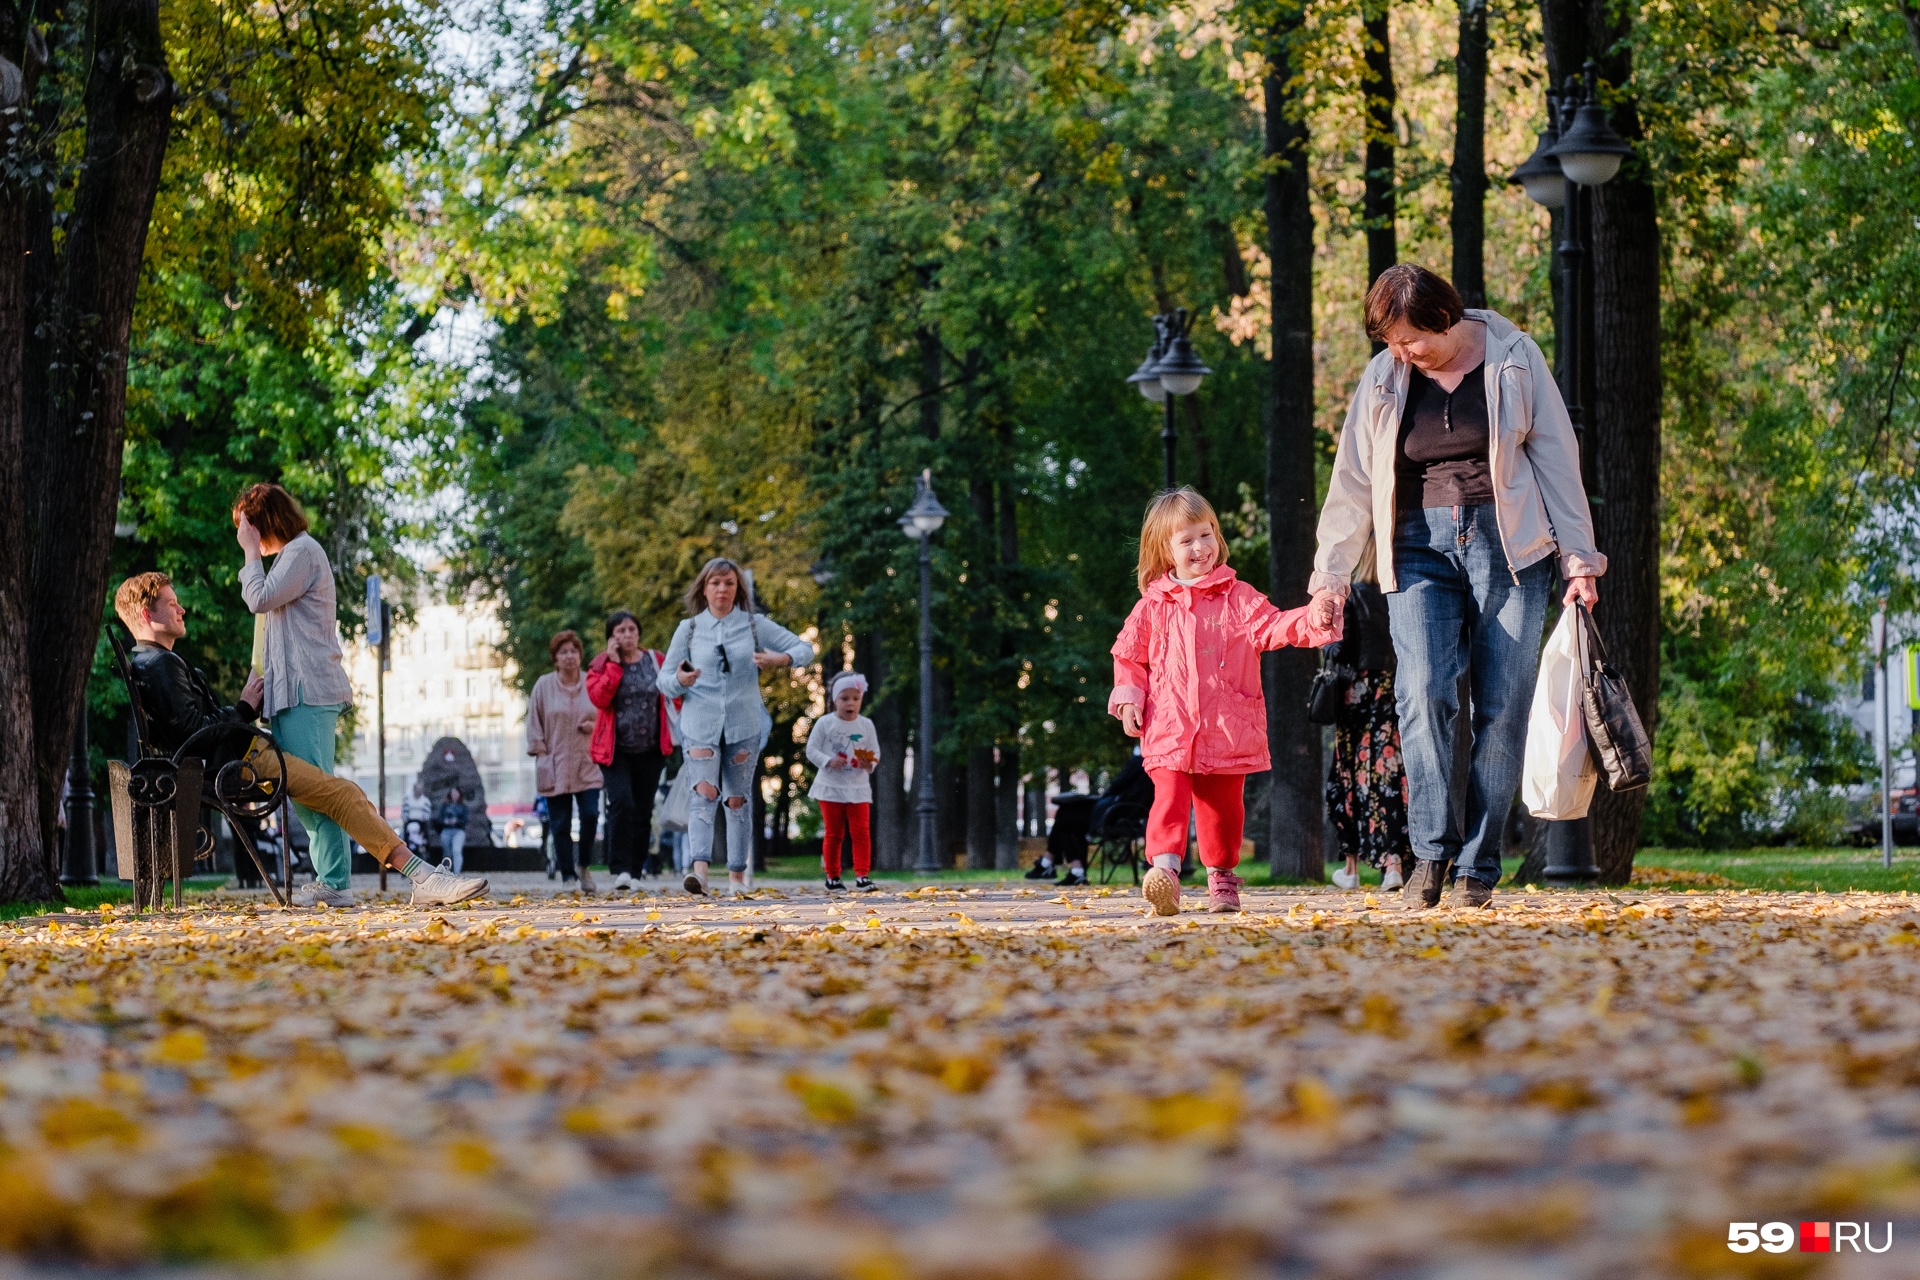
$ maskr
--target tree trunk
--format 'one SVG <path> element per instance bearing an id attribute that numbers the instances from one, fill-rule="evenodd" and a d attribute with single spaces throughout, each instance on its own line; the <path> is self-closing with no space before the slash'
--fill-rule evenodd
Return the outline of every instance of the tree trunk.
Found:
<path id="1" fill-rule="evenodd" d="M 1456 59 L 1456 105 L 1453 161 L 1450 169 L 1451 199 L 1452 281 L 1468 308 L 1486 306 L 1484 263 L 1485 199 L 1488 188 L 1484 154 L 1486 87 L 1488 55 L 1487 0 L 1458 0 L 1458 45 Z"/>
<path id="2" fill-rule="evenodd" d="M 1595 617 L 1612 661 L 1622 670 L 1648 733 L 1657 731 L 1661 615 L 1658 584 L 1658 516 L 1661 437 L 1660 265 L 1657 203 L 1642 159 L 1631 156 L 1613 181 L 1591 192 L 1591 255 L 1593 291 L 1592 373 L 1594 393 L 1587 406 L 1597 542 L 1609 563 Z M 1603 0 L 1544 0 L 1542 7 L 1549 71 L 1559 85 L 1593 56 L 1603 83 L 1617 89 L 1631 83 L 1629 28 Z M 1625 883 L 1630 876 L 1646 795 L 1645 789 L 1618 796 L 1602 786 L 1592 809 L 1594 857 L 1605 883 Z M 1615 102 L 1610 120 L 1621 137 L 1638 144 L 1645 134 L 1631 98 Z"/>
<path id="3" fill-rule="evenodd" d="M 1265 151 L 1271 163 L 1264 192 L 1272 272 L 1272 352 L 1266 412 L 1266 493 L 1272 528 L 1270 566 L 1272 600 L 1283 609 L 1305 603 L 1315 546 L 1314 366 L 1312 300 L 1313 229 L 1305 100 L 1304 3 L 1287 0 L 1266 35 L 1269 67 L 1265 86 Z M 1264 655 L 1263 670 L 1273 771 L 1269 807 L 1272 874 L 1316 881 L 1323 876 L 1319 727 L 1309 722 L 1303 711 L 1317 662 L 1311 649 L 1284 649 Z"/>
<path id="4" fill-rule="evenodd" d="M 1020 753 L 1021 725 L 1017 707 L 1012 729 L 1002 735 L 998 751 L 994 861 L 996 870 L 1017 869 L 1019 832 L 1018 801 L 1021 784 Z M 1004 587 L 1009 599 L 1016 595 L 1019 587 L 1018 482 L 1012 471 L 1015 444 L 1013 421 L 1003 413 L 995 424 L 1002 471 L 998 484 L 998 547 Z M 1001 637 L 1002 670 L 1011 670 L 1018 655 L 1017 637 L 1007 628 Z"/>
<path id="5" fill-rule="evenodd" d="M 0 542 L 0 689 L 0 873 L 0 900 L 48 899 L 59 896 L 54 860 L 57 803 L 98 635 L 119 487 L 128 345 L 135 292 L 168 133 L 172 86 L 166 71 L 156 0 L 102 0 L 91 8 L 39 17 L 86 23 L 89 58 L 73 65 L 84 81 L 85 142 L 63 240 L 53 237 L 54 202 L 42 187 L 10 182 L 0 192 L 0 449 Z M 0 54 L 31 73 L 39 72 L 43 46 L 18 2 L 0 2 Z M 50 161 L 60 123 L 44 104 L 7 145 L 7 173 L 36 160 Z"/>
<path id="6" fill-rule="evenodd" d="M 1379 0 L 1370 7 L 1365 23 L 1366 111 L 1365 183 L 1363 213 L 1367 239 L 1369 285 L 1397 261 L 1395 152 L 1397 139 L 1395 119 L 1397 96 L 1393 72 L 1390 33 L 1390 0 Z"/>
<path id="7" fill-rule="evenodd" d="M 905 793 L 905 755 L 908 739 L 904 710 L 905 690 L 879 697 L 871 709 L 881 756 L 872 778 L 874 797 L 872 837 L 874 866 L 884 870 L 899 870 L 911 864 L 907 839 L 908 798 Z M 888 673 L 879 632 L 868 632 L 856 638 L 856 658 L 876 693 L 883 689 Z"/>

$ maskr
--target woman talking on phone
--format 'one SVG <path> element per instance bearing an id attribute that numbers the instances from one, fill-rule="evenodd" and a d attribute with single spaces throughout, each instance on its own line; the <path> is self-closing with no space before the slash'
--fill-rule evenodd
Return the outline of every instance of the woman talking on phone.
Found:
<path id="1" fill-rule="evenodd" d="M 812 646 L 779 624 L 754 614 L 747 575 L 734 560 L 715 556 L 700 569 L 683 598 L 689 616 L 678 625 L 666 652 L 659 686 L 662 694 L 685 697 L 680 722 L 687 769 L 693 771 L 687 834 L 691 860 L 684 884 L 689 893 L 705 893 L 717 811 L 723 800 L 729 812 L 726 829 L 729 882 L 735 894 L 752 890 L 751 786 L 772 724 L 759 688 L 761 670 L 810 664 L 816 657 Z"/>
<path id="2" fill-rule="evenodd" d="M 641 647 L 638 621 L 632 613 L 618 609 L 606 621 L 606 649 L 592 660 L 586 675 L 587 698 L 598 711 L 590 743 L 591 760 L 600 767 L 607 818 L 606 846 L 613 890 L 632 890 L 650 838 L 654 800 L 664 764 L 673 744 L 667 707 L 660 680 L 664 655 Z M 583 887 L 590 882 L 582 864 Z"/>

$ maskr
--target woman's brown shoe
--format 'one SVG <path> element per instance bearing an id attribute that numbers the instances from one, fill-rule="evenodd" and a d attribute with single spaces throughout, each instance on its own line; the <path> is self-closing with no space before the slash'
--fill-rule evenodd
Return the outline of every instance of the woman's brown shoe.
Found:
<path id="1" fill-rule="evenodd" d="M 1437 860 L 1418 858 L 1412 874 L 1408 876 L 1401 892 L 1401 905 L 1404 910 L 1416 910 L 1432 908 L 1439 904 L 1442 892 L 1442 872 L 1444 864 Z"/>

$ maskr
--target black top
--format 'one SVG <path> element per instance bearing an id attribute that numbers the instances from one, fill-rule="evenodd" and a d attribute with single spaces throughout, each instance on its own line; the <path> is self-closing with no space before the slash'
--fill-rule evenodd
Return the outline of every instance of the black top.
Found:
<path id="1" fill-rule="evenodd" d="M 1396 505 L 1399 510 L 1492 503 L 1494 499 L 1489 460 L 1490 448 L 1489 419 L 1483 363 L 1466 376 L 1451 394 L 1417 368 L 1413 368 L 1399 435 L 1396 459 Z"/>
<path id="2" fill-rule="evenodd" d="M 139 641 L 128 656 L 131 675 L 145 717 L 149 748 L 170 756 L 198 731 L 212 724 L 250 725 L 258 716 L 258 708 L 242 701 L 231 706 L 220 705 L 205 676 L 172 650 Z M 210 766 L 222 761 L 210 760 Z"/>
<path id="3" fill-rule="evenodd" d="M 1393 671 L 1397 661 L 1391 638 L 1387 600 L 1378 585 L 1356 581 L 1352 583 L 1344 612 L 1342 639 L 1324 648 L 1330 661 L 1362 671 Z"/>
<path id="4" fill-rule="evenodd" d="M 616 749 L 621 752 L 635 753 L 657 751 L 659 746 L 658 672 L 650 651 L 642 649 L 636 661 L 622 664 L 623 674 L 614 702 Z"/>

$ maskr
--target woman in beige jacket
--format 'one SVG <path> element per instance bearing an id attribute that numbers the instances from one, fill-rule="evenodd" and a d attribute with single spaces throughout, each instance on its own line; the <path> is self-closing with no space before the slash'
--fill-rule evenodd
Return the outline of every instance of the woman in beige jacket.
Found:
<path id="1" fill-rule="evenodd" d="M 1447 861 L 1457 862 L 1456 905 L 1485 907 L 1499 878 L 1502 828 L 1520 781 L 1526 721 L 1555 568 L 1568 584 L 1565 599 L 1593 604 L 1607 560 L 1596 549 L 1575 438 L 1561 395 L 1536 342 L 1491 310 L 1466 310 L 1451 283 L 1416 265 L 1400 264 L 1381 274 L 1365 301 L 1368 333 L 1387 345 L 1368 365 L 1348 410 L 1320 523 L 1312 588 L 1318 626 L 1337 621 L 1358 556 L 1376 536 L 1379 582 L 1387 597 L 1397 668 L 1396 697 L 1408 791 L 1408 828 L 1417 863 L 1403 890 L 1403 905 L 1415 909 L 1437 905 Z M 1462 839 L 1452 803 L 1453 735 L 1461 674 L 1470 677 L 1474 740 Z"/>
<path id="2" fill-rule="evenodd" d="M 555 669 L 539 677 L 530 696 L 526 724 L 528 753 L 536 758 L 536 790 L 548 803 L 547 826 L 554 840 L 555 862 L 565 881 L 578 877 L 584 891 L 595 891 L 589 870 L 599 813 L 602 775 L 590 752 L 597 711 L 588 698 L 582 663 L 585 646 L 577 633 L 569 628 L 554 635 L 548 645 Z M 577 858 L 571 827 L 576 804 L 581 819 Z"/>

